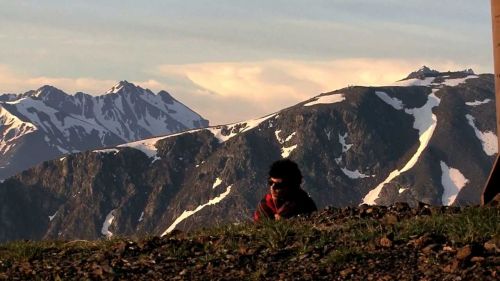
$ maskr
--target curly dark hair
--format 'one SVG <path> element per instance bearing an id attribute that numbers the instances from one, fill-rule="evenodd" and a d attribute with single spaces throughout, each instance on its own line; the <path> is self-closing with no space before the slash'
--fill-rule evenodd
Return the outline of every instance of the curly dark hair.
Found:
<path id="1" fill-rule="evenodd" d="M 269 173 L 269 177 L 277 178 L 281 178 L 292 186 L 299 187 L 302 182 L 303 177 L 301 172 L 297 164 L 293 161 L 289 159 L 283 159 L 274 162 L 270 167 Z"/>

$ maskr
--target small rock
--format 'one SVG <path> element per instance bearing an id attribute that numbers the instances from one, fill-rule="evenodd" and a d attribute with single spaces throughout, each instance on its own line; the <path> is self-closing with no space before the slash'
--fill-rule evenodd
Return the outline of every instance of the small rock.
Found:
<path id="1" fill-rule="evenodd" d="M 452 247 L 448 246 L 444 246 L 443 249 L 443 251 L 448 252 L 455 252 L 455 251 Z"/>
<path id="2" fill-rule="evenodd" d="M 483 257 L 477 256 L 473 256 L 475 257 L 472 257 L 470 261 L 474 263 L 479 262 L 479 263 L 484 261 L 486 259 Z"/>
<path id="3" fill-rule="evenodd" d="M 486 242 L 485 242 L 483 246 L 486 251 L 490 253 L 496 253 L 500 252 L 500 248 L 497 244 L 495 240 L 496 239 L 493 239 Z"/>
<path id="4" fill-rule="evenodd" d="M 463 247 L 457 251 L 457 255 L 456 256 L 458 260 L 465 260 L 472 255 L 472 247 L 469 245 Z"/>
<path id="5" fill-rule="evenodd" d="M 387 236 L 382 237 L 379 241 L 379 243 L 382 247 L 386 247 L 387 248 L 392 247 L 393 243 Z"/>
<path id="6" fill-rule="evenodd" d="M 455 259 L 456 260 L 453 260 L 451 264 L 449 264 L 443 268 L 443 271 L 449 273 L 455 272 L 459 267 L 460 263 L 459 260 Z"/>
<path id="7" fill-rule="evenodd" d="M 345 269 L 341 271 L 340 270 L 340 275 L 343 277 L 347 277 L 349 275 L 353 272 L 353 269 L 352 268 L 348 268 L 346 269 Z"/>
<path id="8" fill-rule="evenodd" d="M 95 277 L 102 277 L 104 272 L 101 266 L 97 265 L 98 264 L 93 264 L 91 267 L 92 273 L 94 276 Z"/>
<path id="9" fill-rule="evenodd" d="M 411 240 L 410 243 L 415 245 L 415 247 L 420 248 L 422 248 L 426 246 L 431 244 L 442 243 L 446 241 L 446 240 L 443 236 L 432 234 L 424 234 L 424 235 L 416 239 Z"/>
<path id="10" fill-rule="evenodd" d="M 440 244 L 431 244 L 422 249 L 422 251 L 423 253 L 428 254 L 438 249 L 436 248 L 439 248 Z"/>
<path id="11" fill-rule="evenodd" d="M 309 258 L 309 254 L 307 253 L 300 255 L 299 260 L 303 260 L 307 258 L 308 256 Z"/>

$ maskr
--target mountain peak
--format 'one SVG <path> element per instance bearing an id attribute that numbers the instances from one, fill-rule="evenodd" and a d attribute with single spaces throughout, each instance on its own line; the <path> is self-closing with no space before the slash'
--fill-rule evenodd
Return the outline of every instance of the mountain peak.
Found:
<path id="1" fill-rule="evenodd" d="M 141 87 L 137 86 L 136 85 L 125 80 L 122 80 L 111 88 L 111 89 L 106 92 L 106 94 L 109 94 L 123 92 L 129 92 L 134 91 L 138 89 L 142 89 Z"/>
<path id="2" fill-rule="evenodd" d="M 419 79 L 423 79 L 427 77 L 434 77 L 440 74 L 440 72 L 432 69 L 424 65 L 420 69 L 410 73 L 404 80 L 407 79 L 412 79 L 416 78 Z"/>
<path id="3" fill-rule="evenodd" d="M 45 99 L 50 98 L 64 97 L 68 95 L 67 94 L 61 90 L 53 86 L 49 85 L 45 85 L 34 91 L 28 92 L 28 96 Z"/>

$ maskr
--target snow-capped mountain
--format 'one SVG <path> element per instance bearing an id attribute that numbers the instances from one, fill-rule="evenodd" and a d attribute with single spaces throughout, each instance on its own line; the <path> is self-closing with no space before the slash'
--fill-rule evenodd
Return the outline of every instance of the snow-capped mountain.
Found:
<path id="1" fill-rule="evenodd" d="M 37 90 L 18 95 L 8 94 L 0 95 L 0 180 L 30 167 L 42 161 L 53 159 L 63 154 L 116 145 L 153 136 L 169 134 L 189 129 L 208 126 L 208 121 L 175 99 L 165 91 L 161 91 L 157 94 L 122 80 L 105 94 L 97 96 L 80 93 L 69 95 L 58 89 L 50 86 L 44 86 Z"/>
<path id="2" fill-rule="evenodd" d="M 163 235 L 175 229 L 187 230 L 219 223 L 249 220 L 257 203 L 267 190 L 266 184 L 268 167 L 275 160 L 288 157 L 298 162 L 304 176 L 303 188 L 312 196 L 319 208 L 329 205 L 389 204 L 397 201 L 422 202 L 437 205 L 453 205 L 476 204 L 497 152 L 493 74 L 476 75 L 466 71 L 433 74 L 418 78 L 407 78 L 387 87 L 350 87 L 327 93 L 261 118 L 228 125 L 196 129 L 176 134 L 137 141 L 106 149 L 68 155 L 63 158 L 45 163 L 15 176 L 0 184 L 0 240 L 28 238 L 35 239 L 45 238 L 88 239 L 116 235 Z"/>

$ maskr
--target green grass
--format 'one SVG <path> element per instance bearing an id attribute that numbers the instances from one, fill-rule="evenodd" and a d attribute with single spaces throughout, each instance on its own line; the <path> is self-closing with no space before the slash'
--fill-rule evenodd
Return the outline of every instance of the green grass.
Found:
<path id="1" fill-rule="evenodd" d="M 298 258 L 303 255 L 315 253 L 325 250 L 325 259 L 329 262 L 344 262 L 361 257 L 361 245 L 376 244 L 379 238 L 390 234 L 396 241 L 405 242 L 417 236 L 429 233 L 441 235 L 450 240 L 460 243 L 483 242 L 493 238 L 500 239 L 500 208 L 482 208 L 466 208 L 457 214 L 435 214 L 431 216 L 419 216 L 400 221 L 395 225 L 386 225 L 378 220 L 354 217 L 328 225 L 317 225 L 313 222 L 305 220 L 266 221 L 259 224 L 229 224 L 213 228 L 164 237 L 177 241 L 170 243 L 161 243 L 162 253 L 178 258 L 190 257 L 195 252 L 201 252 L 201 256 L 206 262 L 218 259 L 223 259 L 229 254 L 238 254 L 246 251 L 250 248 L 256 251 L 284 251 L 288 259 Z M 82 240 L 70 241 L 14 241 L 0 245 L 0 261 L 25 261 L 42 257 L 51 253 L 65 251 L 82 258 L 111 249 L 114 245 L 128 239 L 123 236 L 109 240 L 86 241 Z M 256 267 L 256 278 L 264 271 Z M 159 239 L 150 237 L 145 239 Z"/>
<path id="2" fill-rule="evenodd" d="M 357 258 L 361 258 L 363 256 L 363 252 L 357 248 L 339 247 L 339 248 L 332 251 L 328 254 L 324 260 L 324 263 L 329 264 L 340 264 L 348 262 L 353 260 Z"/>
<path id="3" fill-rule="evenodd" d="M 68 253 L 73 253 L 83 255 L 92 253 L 96 250 L 104 250 L 108 249 L 114 245 L 119 241 L 123 240 L 123 238 L 117 238 L 109 240 L 101 240 L 89 241 L 85 240 L 63 241 L 52 241 L 48 240 L 34 241 L 12 241 L 0 245 L 0 260 L 11 260 L 26 261 L 41 257 L 43 252 L 44 253 L 51 251 L 51 250 L 58 251 L 64 250 Z"/>
<path id="4" fill-rule="evenodd" d="M 3 259 L 24 260 L 28 260 L 35 257 L 39 256 L 42 252 L 51 248 L 56 248 L 61 247 L 62 243 L 61 242 L 45 241 L 12 241 L 14 242 L 9 242 L 0 246 L 0 255 Z"/>
<path id="5" fill-rule="evenodd" d="M 399 239 L 405 240 L 412 236 L 430 233 L 442 235 L 456 242 L 462 243 L 481 242 L 493 238 L 500 238 L 500 209 L 496 208 L 467 208 L 457 214 L 442 214 L 426 217 L 419 217 L 414 219 L 402 221 L 395 226 L 396 236 Z"/>

